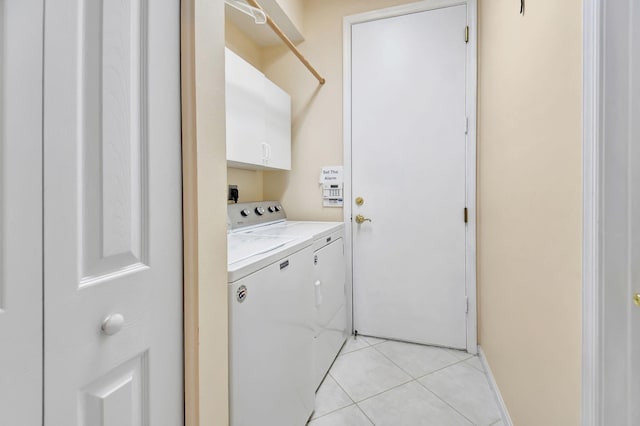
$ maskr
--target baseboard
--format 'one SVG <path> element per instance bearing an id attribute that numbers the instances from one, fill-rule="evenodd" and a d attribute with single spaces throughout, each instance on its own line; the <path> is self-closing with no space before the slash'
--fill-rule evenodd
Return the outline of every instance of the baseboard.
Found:
<path id="1" fill-rule="evenodd" d="M 499 389 L 486 358 L 481 346 L 478 344 L 478 352 L 479 358 L 486 372 L 491 387 L 493 391 L 499 408 L 501 412 L 502 418 L 505 426 L 513 426 L 513 423 L 511 419 L 507 408 Z"/>

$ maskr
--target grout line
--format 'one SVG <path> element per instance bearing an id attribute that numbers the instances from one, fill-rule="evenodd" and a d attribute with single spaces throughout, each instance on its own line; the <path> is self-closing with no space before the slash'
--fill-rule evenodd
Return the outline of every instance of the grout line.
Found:
<path id="1" fill-rule="evenodd" d="M 348 408 L 355 405 L 357 406 L 358 405 L 354 402 L 352 402 L 352 403 L 346 406 L 342 407 L 336 409 L 321 415 L 321 416 L 316 417 L 312 417 L 309 421 L 309 423 L 310 423 L 316 420 L 324 417 L 337 412 L 344 409 Z"/>
<path id="2" fill-rule="evenodd" d="M 375 423 L 373 421 L 360 406 L 356 403 L 356 406 L 359 410 L 370 422 L 373 426 L 375 426 Z"/>
<path id="3" fill-rule="evenodd" d="M 470 359 L 465 360 L 465 364 L 466 363 L 470 366 L 481 372 L 486 376 L 486 372 L 482 366 L 479 368 L 468 362 L 470 360 L 474 358 L 470 358 Z"/>
<path id="4" fill-rule="evenodd" d="M 372 346 L 373 349 L 375 350 L 385 358 L 391 362 L 391 363 L 397 367 L 406 374 L 413 379 L 416 379 L 410 373 L 405 370 L 400 366 L 396 363 L 389 357 L 385 354 L 376 348 Z"/>
<path id="5" fill-rule="evenodd" d="M 437 369 L 429 372 L 416 378 L 416 380 L 419 380 L 433 374 L 462 363 L 465 363 L 465 360 L 457 360 L 457 361 L 453 363 Z"/>
<path id="6" fill-rule="evenodd" d="M 353 398 L 349 394 L 342 386 L 336 378 L 332 376 L 330 371 L 326 374 L 333 378 L 336 383 L 365 416 L 370 421 L 375 424 L 366 414 L 359 404 L 363 402 L 405 385 L 412 382 L 416 382 L 423 388 L 440 400 L 461 416 L 472 424 L 476 424 L 473 421 L 421 382 L 419 380 L 434 373 L 439 372 L 456 365 L 464 363 L 473 369 L 486 375 L 486 372 L 481 371 L 466 362 L 475 356 L 471 355 L 465 359 L 461 359 L 452 354 L 450 355 L 455 358 L 456 362 L 432 371 L 419 377 L 415 378 L 408 372 L 395 362 L 388 356 L 375 347 L 390 340 L 373 345 L 369 344 L 365 339 L 365 342 L 368 346 L 346 353 L 345 355 L 359 351 L 363 349 L 372 348 L 411 378 L 411 380 L 404 382 L 380 392 L 358 401 Z M 313 419 L 314 420 L 348 407 L 352 404 L 345 407 L 340 408 Z M 489 426 L 493 426 L 503 419 L 499 419 Z M 447 350 L 447 348 L 434 347 L 439 349 Z M 432 347 L 434 346 L 423 345 L 424 346 Z M 406 342 L 400 342 L 402 343 L 411 344 Z"/>
<path id="7" fill-rule="evenodd" d="M 332 377 L 338 386 L 353 403 L 356 404 L 356 402 L 343 387 L 338 381 L 337 379 L 332 376 Z"/>
<path id="8" fill-rule="evenodd" d="M 416 380 L 412 378 L 412 379 L 394 386 L 370 396 L 356 402 L 356 404 L 358 404 L 378 396 L 395 389 L 412 382 Z"/>
<path id="9" fill-rule="evenodd" d="M 470 419 L 447 401 L 441 397 L 436 393 L 418 380 L 415 381 L 420 385 L 426 390 L 432 394 L 452 409 L 457 413 L 467 420 L 473 425 L 477 424 L 475 422 Z"/>

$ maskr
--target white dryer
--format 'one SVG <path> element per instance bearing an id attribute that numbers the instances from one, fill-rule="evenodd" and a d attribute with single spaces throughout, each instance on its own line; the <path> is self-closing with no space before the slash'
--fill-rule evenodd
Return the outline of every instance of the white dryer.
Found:
<path id="1" fill-rule="evenodd" d="M 235 426 L 263 426 L 305 425 L 314 409 L 313 353 L 314 325 L 313 313 L 309 308 L 314 302 L 314 292 L 308 278 L 314 274 L 312 239 L 308 238 L 292 238 L 229 233 L 228 238 L 229 319 L 230 411 L 230 425 Z"/>
<path id="2" fill-rule="evenodd" d="M 346 267 L 344 253 L 344 223 L 337 222 L 288 221 L 284 211 L 278 202 L 269 201 L 257 203 L 242 203 L 233 208 L 240 212 L 244 211 L 246 216 L 234 217 L 230 214 L 231 225 L 239 235 L 262 237 L 276 237 L 286 239 L 313 239 L 313 278 L 309 281 L 313 284 L 314 301 L 312 310 L 314 319 L 313 364 L 313 383 L 317 390 L 348 336 L 345 286 L 346 280 Z"/>

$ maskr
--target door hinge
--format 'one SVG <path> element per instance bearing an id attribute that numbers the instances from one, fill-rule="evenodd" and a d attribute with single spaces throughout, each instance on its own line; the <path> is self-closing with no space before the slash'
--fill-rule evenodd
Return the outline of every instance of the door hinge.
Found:
<path id="1" fill-rule="evenodd" d="M 465 304 L 466 308 L 465 309 L 465 313 L 468 313 L 469 311 L 469 302 L 468 297 L 465 297 Z"/>
<path id="2" fill-rule="evenodd" d="M 464 223 L 468 223 L 468 209 L 466 206 L 464 209 Z"/>
<path id="3" fill-rule="evenodd" d="M 466 26 L 465 29 L 465 43 L 468 43 L 469 41 L 469 26 Z"/>
<path id="4" fill-rule="evenodd" d="M 469 122 L 468 117 L 465 117 L 465 135 L 468 134 L 469 128 Z"/>

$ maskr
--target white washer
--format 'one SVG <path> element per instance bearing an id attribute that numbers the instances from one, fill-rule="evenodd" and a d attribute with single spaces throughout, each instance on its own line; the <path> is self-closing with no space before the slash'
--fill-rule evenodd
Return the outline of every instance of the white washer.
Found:
<path id="1" fill-rule="evenodd" d="M 314 323 L 314 352 L 313 381 L 315 390 L 319 386 L 339 352 L 347 337 L 347 319 L 345 285 L 346 281 L 346 268 L 344 254 L 344 223 L 337 222 L 287 221 L 285 212 L 277 201 L 238 204 L 230 214 L 231 226 L 235 228 L 238 235 L 261 237 L 271 236 L 286 239 L 311 238 L 313 242 L 313 250 L 314 270 L 313 275 L 314 303 L 313 307 Z M 244 210 L 246 216 L 237 215 Z"/>
<path id="2" fill-rule="evenodd" d="M 235 426 L 256 426 L 305 425 L 314 408 L 313 358 L 313 312 L 308 308 L 314 304 L 314 292 L 308 278 L 313 275 L 313 241 L 309 238 L 295 238 L 229 233 L 228 240 L 229 313 L 230 343 L 230 425 Z"/>

